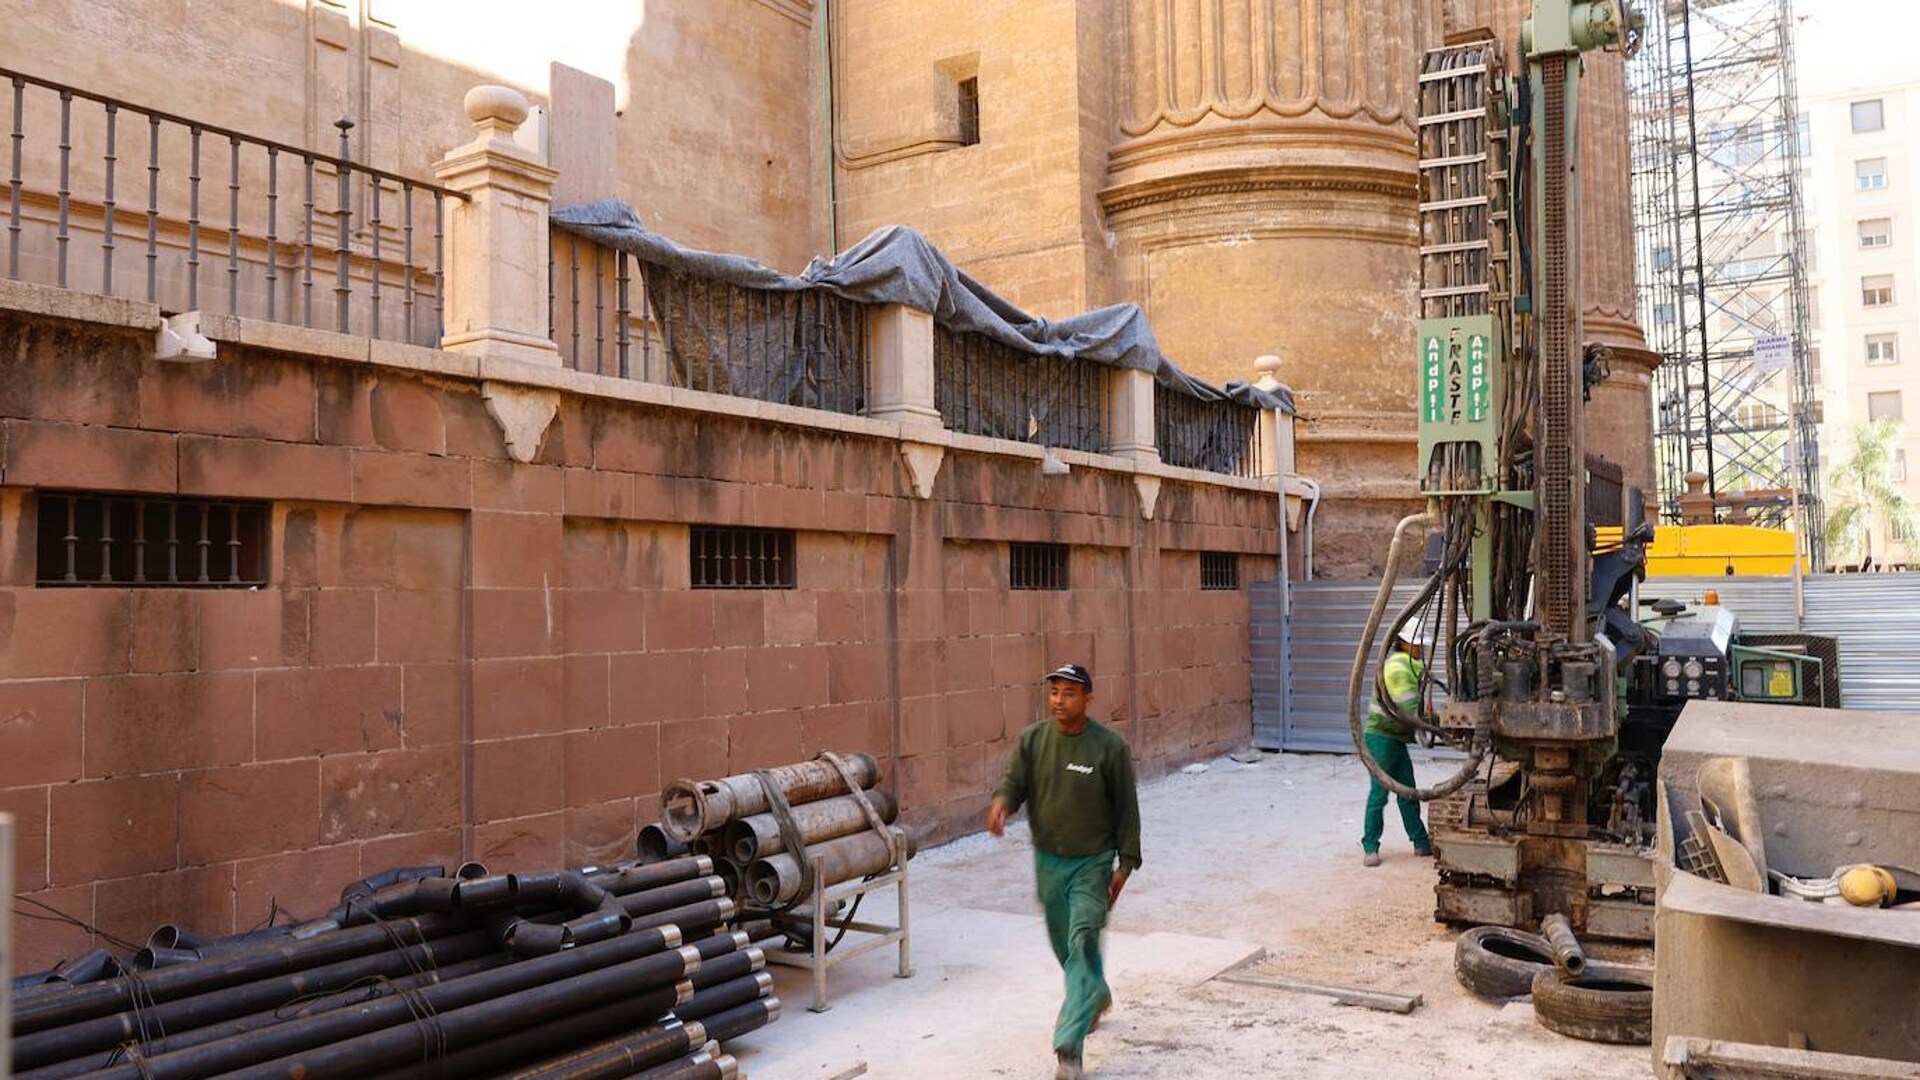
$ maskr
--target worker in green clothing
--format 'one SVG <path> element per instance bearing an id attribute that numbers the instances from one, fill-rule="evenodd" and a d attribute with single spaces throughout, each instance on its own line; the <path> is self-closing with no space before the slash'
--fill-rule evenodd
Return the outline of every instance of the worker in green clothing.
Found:
<path id="1" fill-rule="evenodd" d="M 1364 735 L 1367 752 L 1391 778 L 1410 787 L 1416 782 L 1407 746 L 1413 736 L 1412 726 L 1392 714 L 1396 710 L 1403 716 L 1416 716 L 1420 706 L 1420 684 L 1423 671 L 1422 647 L 1416 625 L 1410 622 L 1400 628 L 1395 647 L 1382 666 L 1380 684 L 1392 699 L 1393 709 L 1381 700 L 1379 690 L 1371 701 Z M 1379 849 L 1384 829 L 1384 810 L 1390 792 L 1369 773 L 1370 787 L 1365 810 L 1362 842 L 1364 866 L 1375 867 L 1381 864 Z M 1421 819 L 1420 807 L 1417 800 L 1396 796 L 1402 820 L 1417 856 L 1431 855 L 1431 839 Z"/>
<path id="2" fill-rule="evenodd" d="M 1037 886 L 1053 949 L 1065 973 L 1066 994 L 1055 1027 L 1056 1080 L 1080 1080 L 1084 1040 L 1113 1001 L 1103 973 L 1100 936 L 1109 913 L 1141 859 L 1139 810 L 1130 749 L 1119 732 L 1087 716 L 1093 693 L 1092 677 L 1084 666 L 1068 662 L 1045 676 L 1050 719 L 1032 724 L 1021 733 L 1006 773 L 992 796 L 986 825 L 993 835 L 1002 836 L 1007 818 L 1026 804 L 1033 838 Z"/>

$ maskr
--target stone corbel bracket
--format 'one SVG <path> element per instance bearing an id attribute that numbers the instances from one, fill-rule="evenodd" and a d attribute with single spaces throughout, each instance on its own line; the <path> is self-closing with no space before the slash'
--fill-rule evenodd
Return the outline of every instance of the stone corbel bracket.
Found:
<path id="1" fill-rule="evenodd" d="M 1162 483 L 1159 477 L 1136 473 L 1133 479 L 1142 519 L 1150 521 L 1154 519 Z"/>
<path id="2" fill-rule="evenodd" d="M 931 499 L 936 481 L 944 462 L 946 447 L 911 441 L 903 441 L 900 445 L 901 456 L 907 468 L 915 496 L 921 499 Z"/>
<path id="3" fill-rule="evenodd" d="M 509 455 L 517 462 L 528 463 L 536 456 L 545 433 L 557 411 L 560 395 L 558 391 L 492 381 L 483 383 L 482 395 L 489 414 L 501 428 Z"/>

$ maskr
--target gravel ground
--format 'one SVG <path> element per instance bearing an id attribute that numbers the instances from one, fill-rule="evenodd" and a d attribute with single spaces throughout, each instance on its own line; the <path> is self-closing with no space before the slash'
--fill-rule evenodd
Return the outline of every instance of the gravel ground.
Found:
<path id="1" fill-rule="evenodd" d="M 1390 807 L 1384 866 L 1362 868 L 1357 843 L 1365 773 L 1350 756 L 1268 755 L 1252 765 L 1219 758 L 1202 773 L 1176 774 L 1142 789 L 1146 866 L 1135 877 L 1110 922 L 1108 951 L 1117 1004 L 1086 1050 L 1089 1076 L 1101 1078 L 1458 1077 L 1609 1080 L 1651 1075 L 1649 1048 L 1604 1046 L 1567 1039 L 1535 1026 L 1528 1002 L 1490 1003 L 1467 994 L 1451 976 L 1452 932 L 1432 921 L 1432 863 L 1413 856 Z M 872 953 L 833 971 L 834 1009 L 810 1014 L 804 973 L 782 968 L 776 973 L 786 1012 L 778 1023 L 731 1046 L 753 1080 L 825 1080 L 864 1062 L 868 1076 L 908 1078 L 1051 1077 L 1048 1041 L 1060 987 L 1032 892 L 1029 844 L 1020 825 L 1001 841 L 979 834 L 924 853 L 913 863 L 914 979 L 894 980 L 892 953 Z M 1328 998 L 1215 981 L 1214 974 L 1264 948 L 1251 971 L 1422 996 L 1425 1004 L 1406 1016 L 1341 1005 Z M 1423 777 L 1445 767 L 1415 754 Z"/>

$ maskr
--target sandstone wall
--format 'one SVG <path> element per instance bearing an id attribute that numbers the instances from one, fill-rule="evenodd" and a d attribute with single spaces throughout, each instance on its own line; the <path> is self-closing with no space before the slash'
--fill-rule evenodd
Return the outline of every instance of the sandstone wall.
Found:
<path id="1" fill-rule="evenodd" d="M 477 858 L 504 869 L 598 862 L 625 854 L 665 778 L 724 774 L 796 759 L 823 746 L 876 753 L 915 827 L 932 840 L 972 830 L 1018 730 L 1038 714 L 1037 674 L 1069 658 L 1090 664 L 1099 683 L 1096 708 L 1130 737 L 1145 776 L 1247 742 L 1250 690 L 1244 583 L 1274 575 L 1271 495 L 1167 480 L 1147 522 L 1129 476 L 1086 467 L 1046 478 L 1030 459 L 951 450 L 930 500 L 914 498 L 893 439 L 567 394 L 533 464 L 512 462 L 472 380 L 223 344 L 219 360 L 194 366 L 150 361 L 151 333 L 4 311 L 0 319 L 0 806 L 17 817 L 17 883 L 25 894 L 126 939 L 174 918 L 215 934 L 324 910 L 341 883 L 390 865 Z M 38 490 L 215 496 L 272 502 L 269 584 L 256 590 L 37 586 Z M 798 587 L 787 592 L 690 589 L 688 524 L 756 525 L 797 529 Z M 1008 540 L 1072 544 L 1071 591 L 1008 589 Z M 58 923 L 21 919 L 19 964 L 27 971 L 88 946 L 87 935 Z M 1200 592 L 1198 551 L 1240 551 L 1242 591 Z"/>

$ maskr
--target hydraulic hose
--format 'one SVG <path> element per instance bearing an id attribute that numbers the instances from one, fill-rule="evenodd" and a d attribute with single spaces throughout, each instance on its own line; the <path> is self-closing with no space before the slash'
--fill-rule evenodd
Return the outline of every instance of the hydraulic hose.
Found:
<path id="1" fill-rule="evenodd" d="M 1476 729 L 1469 757 L 1456 774 L 1438 785 L 1422 788 L 1410 787 L 1392 778 L 1367 750 L 1364 736 L 1362 691 L 1369 652 L 1391 598 L 1407 536 L 1412 529 L 1429 527 L 1433 520 L 1431 513 L 1423 512 L 1403 518 L 1394 530 L 1380 587 L 1370 611 L 1350 674 L 1349 689 L 1349 714 L 1350 732 L 1360 759 L 1374 779 L 1386 789 L 1399 797 L 1425 801 L 1441 798 L 1464 786 L 1474 778 L 1489 749 L 1488 732 Z"/>

